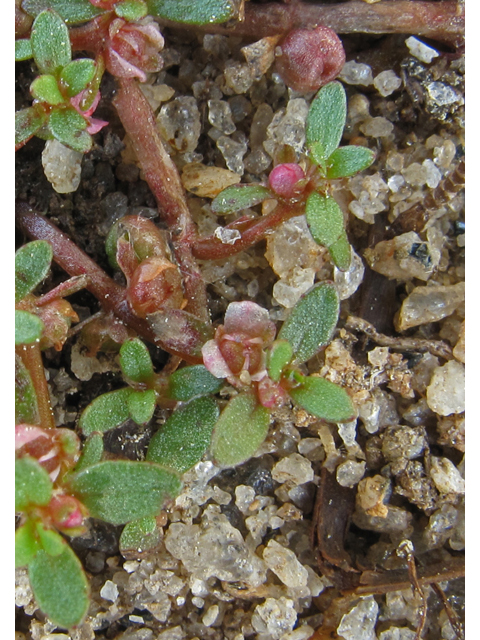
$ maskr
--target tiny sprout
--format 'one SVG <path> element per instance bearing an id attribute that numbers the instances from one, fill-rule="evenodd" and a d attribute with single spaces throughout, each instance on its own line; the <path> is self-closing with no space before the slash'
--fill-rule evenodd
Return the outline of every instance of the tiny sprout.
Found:
<path id="1" fill-rule="evenodd" d="M 276 67 L 277 71 L 285 83 L 294 90 L 304 92 L 317 90 L 335 78 L 340 72 L 345 62 L 345 52 L 341 41 L 333 30 L 324 26 L 319 26 L 314 29 L 301 28 L 290 31 L 287 35 L 279 44 L 279 54 L 276 60 Z"/>

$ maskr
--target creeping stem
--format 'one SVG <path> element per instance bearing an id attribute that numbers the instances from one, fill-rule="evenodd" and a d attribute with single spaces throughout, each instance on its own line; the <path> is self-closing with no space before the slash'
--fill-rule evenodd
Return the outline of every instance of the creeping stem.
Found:
<path id="1" fill-rule="evenodd" d="M 51 406 L 48 386 L 43 365 L 40 347 L 38 343 L 26 345 L 21 345 L 16 347 L 16 352 L 23 362 L 30 375 L 35 392 L 40 420 L 40 426 L 44 428 L 55 428 L 55 423 L 53 413 Z"/>

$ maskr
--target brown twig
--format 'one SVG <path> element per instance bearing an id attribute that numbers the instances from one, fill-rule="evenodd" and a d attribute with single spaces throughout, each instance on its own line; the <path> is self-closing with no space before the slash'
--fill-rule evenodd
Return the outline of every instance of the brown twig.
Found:
<path id="1" fill-rule="evenodd" d="M 465 640 L 465 635 L 463 626 L 461 621 L 458 615 L 454 610 L 449 601 L 445 593 L 441 588 L 438 583 L 431 583 L 432 589 L 433 589 L 442 602 L 448 617 L 451 625 L 458 639 L 459 640 Z"/>
<path id="2" fill-rule="evenodd" d="M 417 594 L 421 599 L 422 603 L 422 607 L 420 619 L 415 636 L 415 640 L 421 640 L 422 634 L 426 624 L 427 608 L 427 599 L 423 590 L 418 580 L 413 545 L 410 540 L 403 540 L 398 547 L 397 554 L 400 557 L 405 557 L 407 562 L 408 572 L 413 592 Z"/>
<path id="3" fill-rule="evenodd" d="M 400 33 L 417 35 L 440 41 L 457 47 L 463 44 L 465 19 L 463 1 L 445 0 L 439 2 L 403 0 L 383 1 L 371 4 L 358 0 L 352 0 L 348 2 L 336 4 L 309 4 L 300 2 L 255 4 L 250 2 L 245 5 L 245 20 L 233 25 L 206 25 L 194 28 L 212 33 L 250 37 L 256 39 L 288 32 L 293 28 L 314 26 L 319 24 L 329 27 L 339 34 L 359 33 L 374 34 Z M 160 19 L 160 23 L 170 27 L 179 27 L 178 23 Z"/>
<path id="4" fill-rule="evenodd" d="M 30 375 L 37 399 L 37 403 L 40 421 L 40 426 L 44 428 L 55 428 L 55 422 L 50 400 L 50 395 L 43 365 L 39 343 L 33 343 L 35 344 L 16 346 L 16 354 L 21 358 Z"/>
<path id="5" fill-rule="evenodd" d="M 152 110 L 135 80 L 128 78 L 118 78 L 119 89 L 116 94 L 113 103 L 133 146 L 146 180 L 158 204 L 164 219 L 168 226 L 171 236 L 175 257 L 182 273 L 185 296 L 187 300 L 186 310 L 202 320 L 209 322 L 206 289 L 204 281 L 192 253 L 191 246 L 196 237 L 196 230 L 187 205 L 185 194 L 177 169 L 165 148 L 158 131 Z"/>
<path id="6" fill-rule="evenodd" d="M 381 346 L 389 347 L 403 351 L 429 352 L 433 355 L 446 359 L 450 359 L 453 357 L 451 347 L 445 342 L 438 340 L 431 340 L 418 338 L 400 337 L 391 337 L 377 332 L 374 326 L 365 320 L 354 316 L 349 316 L 346 321 L 345 328 L 351 330 L 362 332 L 372 340 Z"/>

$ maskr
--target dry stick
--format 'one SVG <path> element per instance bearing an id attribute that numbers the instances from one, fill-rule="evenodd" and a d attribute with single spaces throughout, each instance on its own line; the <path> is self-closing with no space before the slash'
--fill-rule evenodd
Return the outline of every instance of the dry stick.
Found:
<path id="1" fill-rule="evenodd" d="M 451 625 L 458 639 L 459 640 L 465 640 L 465 635 L 462 623 L 458 615 L 453 608 L 448 600 L 447 596 L 438 583 L 431 583 L 432 589 L 433 589 L 442 602 L 448 617 Z"/>
<path id="2" fill-rule="evenodd" d="M 112 101 L 133 146 L 146 180 L 157 202 L 170 231 L 175 257 L 183 276 L 184 290 L 187 301 L 186 310 L 202 320 L 209 322 L 206 287 L 199 268 L 192 254 L 191 246 L 196 236 L 196 230 L 187 205 L 185 194 L 177 169 L 165 148 L 157 128 L 152 109 L 135 80 L 118 78 L 119 89 Z"/>
<path id="3" fill-rule="evenodd" d="M 341 34 L 357 33 L 374 34 L 401 33 L 423 36 L 455 46 L 461 46 L 464 41 L 464 5 L 462 1 L 448 0 L 437 2 L 402 0 L 390 0 L 371 4 L 358 0 L 353 0 L 345 3 L 324 5 L 295 2 L 290 4 L 276 3 L 257 4 L 249 3 L 245 4 L 245 20 L 232 26 L 216 25 L 206 25 L 198 27 L 190 27 L 210 33 L 244 36 L 257 39 L 287 32 L 293 28 L 324 25 Z M 159 19 L 160 23 L 172 27 L 179 28 L 179 23 Z"/>
<path id="4" fill-rule="evenodd" d="M 35 392 L 40 420 L 40 426 L 44 428 L 55 428 L 55 423 L 50 401 L 50 396 L 42 359 L 39 343 L 35 343 L 30 345 L 23 345 L 16 347 L 16 353 L 22 360 L 30 375 Z"/>
<path id="5" fill-rule="evenodd" d="M 197 361 L 174 350 L 165 347 L 152 330 L 147 321 L 136 316 L 131 310 L 126 300 L 124 288 L 111 279 L 97 264 L 50 221 L 30 208 L 26 203 L 19 203 L 16 207 L 16 214 L 17 222 L 22 230 L 33 240 L 46 240 L 51 244 L 55 262 L 71 276 L 88 275 L 89 279 L 86 287 L 98 300 L 105 311 L 114 313 L 123 323 L 131 328 L 145 339 L 159 346 L 173 355 L 177 355 L 192 363 Z"/>

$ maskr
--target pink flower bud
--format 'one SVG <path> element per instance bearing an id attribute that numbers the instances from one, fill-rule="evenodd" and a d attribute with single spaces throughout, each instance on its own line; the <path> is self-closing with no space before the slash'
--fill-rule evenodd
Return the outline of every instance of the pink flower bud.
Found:
<path id="1" fill-rule="evenodd" d="M 276 60 L 276 69 L 286 85 L 295 90 L 303 92 L 315 91 L 335 78 L 340 72 L 345 62 L 345 53 L 342 43 L 334 31 L 324 26 L 319 26 L 314 29 L 301 28 L 290 31 L 287 35 L 278 45 L 281 51 Z"/>
<path id="2" fill-rule="evenodd" d="M 83 527 L 83 521 L 87 514 L 85 507 L 77 499 L 72 496 L 66 495 L 60 495 L 52 498 L 48 506 L 52 521 L 56 528 L 66 533 L 78 535 L 82 531 L 78 529 Z"/>
<path id="3" fill-rule="evenodd" d="M 269 184 L 271 189 L 278 195 L 285 198 L 291 198 L 296 195 L 296 186 L 299 181 L 305 178 L 305 174 L 301 167 L 297 164 L 291 163 L 277 165 L 269 175 Z"/>

